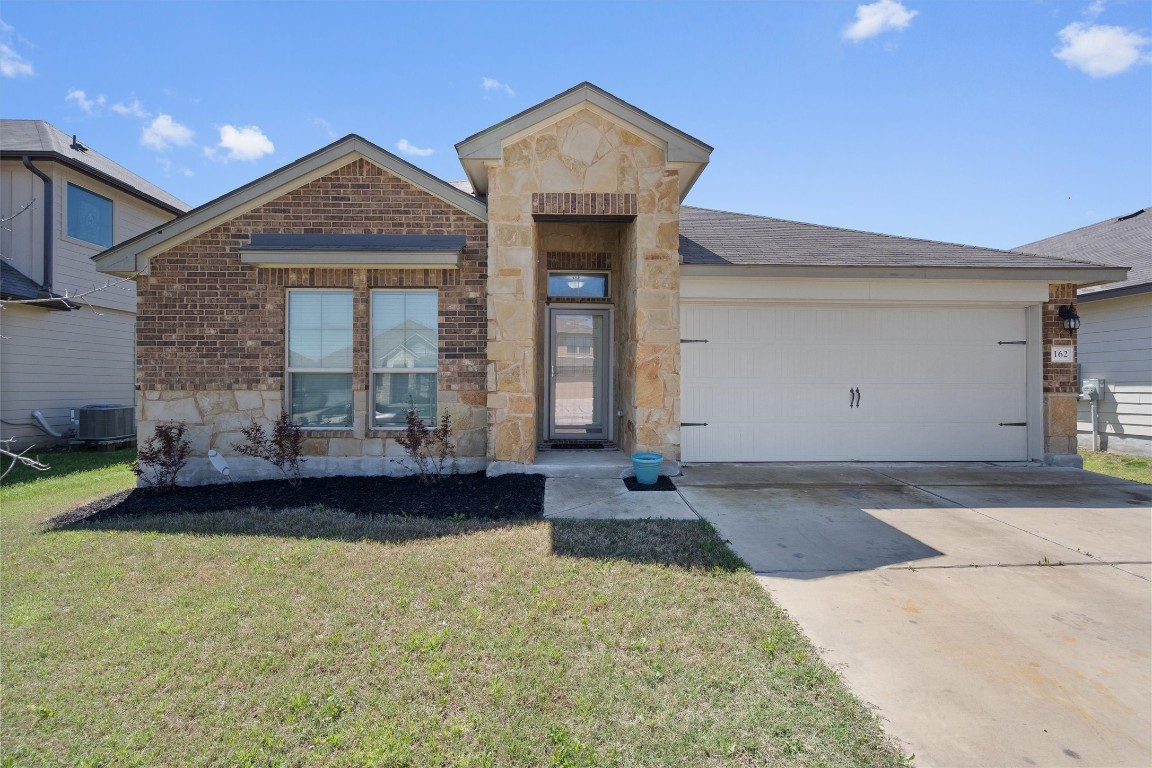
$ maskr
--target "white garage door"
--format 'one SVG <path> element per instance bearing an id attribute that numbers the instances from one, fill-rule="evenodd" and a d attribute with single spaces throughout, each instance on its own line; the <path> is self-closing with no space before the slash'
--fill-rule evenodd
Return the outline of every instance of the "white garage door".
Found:
<path id="1" fill-rule="evenodd" d="M 685 303 L 682 310 L 682 337 L 690 342 L 682 344 L 682 422 L 707 424 L 682 428 L 682 454 L 685 461 L 917 461 L 1026 460 L 1027 453 L 1026 345 L 1026 321 L 1024 308 L 918 307 L 772 303 L 718 304 Z"/>

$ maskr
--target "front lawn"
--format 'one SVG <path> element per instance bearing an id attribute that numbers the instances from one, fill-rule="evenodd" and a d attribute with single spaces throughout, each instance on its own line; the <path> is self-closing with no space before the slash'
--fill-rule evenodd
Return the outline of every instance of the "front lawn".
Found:
<path id="1" fill-rule="evenodd" d="M 1142 483 L 1152 485 L 1152 459 L 1102 452 L 1080 451 L 1084 461 L 1084 469 L 1095 472 Z"/>
<path id="2" fill-rule="evenodd" d="M 7 486 L 0 490 L 3 612 L 0 626 L 4 687 L 0 765 L 479 766 L 717 765 L 899 766 L 903 757 L 884 740 L 876 720 L 845 689 L 708 526 L 682 522 L 550 522 L 542 520 L 432 520 L 414 517 L 358 517 L 328 508 L 272 512 L 251 510 L 112 518 L 52 531 L 41 522 L 97 496 L 132 486 L 133 479 L 122 464 Z"/>

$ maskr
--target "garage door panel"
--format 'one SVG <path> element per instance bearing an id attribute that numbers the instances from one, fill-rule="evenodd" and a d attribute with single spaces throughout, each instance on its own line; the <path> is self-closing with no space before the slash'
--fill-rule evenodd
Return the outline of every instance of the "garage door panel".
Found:
<path id="1" fill-rule="evenodd" d="M 1027 458 L 1027 429 L 999 425 L 1025 421 L 1027 410 L 1027 347 L 997 342 L 1024 340 L 1026 332 L 1025 311 L 1018 308 L 915 307 L 775 304 L 709 305 L 686 303 L 682 313 L 684 338 L 707 339 L 708 343 L 682 346 L 682 418 L 687 422 L 706 422 L 708 427 L 687 427 L 682 432 L 683 456 L 688 461 L 882 460 L 1018 460 Z M 849 407 L 852 388 L 860 390 L 860 407 Z"/>

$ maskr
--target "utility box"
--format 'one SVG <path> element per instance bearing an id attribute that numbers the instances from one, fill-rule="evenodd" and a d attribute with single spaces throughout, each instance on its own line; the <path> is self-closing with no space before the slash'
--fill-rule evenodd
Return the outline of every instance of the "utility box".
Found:
<path id="1" fill-rule="evenodd" d="M 1105 379 L 1091 378 L 1082 380 L 1081 388 L 1080 399 L 1091 401 L 1098 401 L 1103 399 L 1105 388 Z"/>

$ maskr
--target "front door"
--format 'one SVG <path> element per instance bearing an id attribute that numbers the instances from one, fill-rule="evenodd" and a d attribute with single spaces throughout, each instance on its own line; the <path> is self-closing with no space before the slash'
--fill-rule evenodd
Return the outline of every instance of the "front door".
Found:
<path id="1" fill-rule="evenodd" d="M 552 440 L 610 440 L 610 366 L 609 361 L 610 317 L 608 309 L 550 308 L 548 341 L 549 357 L 546 438 Z"/>

